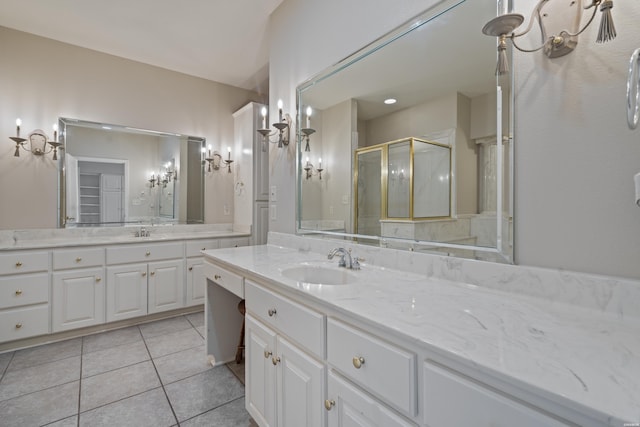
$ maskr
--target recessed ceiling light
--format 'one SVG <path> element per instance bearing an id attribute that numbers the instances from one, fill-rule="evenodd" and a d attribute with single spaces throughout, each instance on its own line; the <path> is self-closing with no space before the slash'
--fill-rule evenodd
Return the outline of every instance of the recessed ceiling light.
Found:
<path id="1" fill-rule="evenodd" d="M 398 101 L 397 100 L 393 98 L 389 98 L 384 100 L 384 103 L 388 105 L 394 104 Z"/>
<path id="2" fill-rule="evenodd" d="M 104 126 L 103 124 L 102 129 L 109 130 L 113 129 L 112 128 L 108 126 Z"/>

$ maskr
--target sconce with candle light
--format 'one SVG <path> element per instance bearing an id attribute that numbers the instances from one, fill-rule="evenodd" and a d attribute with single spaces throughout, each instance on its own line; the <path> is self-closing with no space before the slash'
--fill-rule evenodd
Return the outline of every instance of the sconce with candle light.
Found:
<path id="1" fill-rule="evenodd" d="M 617 35 L 611 13 L 613 6 L 613 0 L 589 0 L 586 6 L 582 7 L 582 0 L 574 0 L 564 3 L 557 0 L 540 0 L 533 9 L 527 28 L 518 34 L 514 32 L 525 20 L 523 15 L 516 13 L 503 14 L 492 19 L 483 27 L 482 32 L 486 35 L 498 37 L 498 63 L 496 69 L 496 75 L 502 75 L 508 73 L 509 69 L 506 56 L 507 39 L 510 39 L 514 47 L 523 52 L 535 52 L 542 49 L 547 57 L 552 58 L 563 56 L 574 50 L 578 40 L 578 36 L 586 30 L 593 21 L 598 10 L 602 11 L 602 16 L 596 43 L 603 43 L 614 39 Z M 543 45 L 533 49 L 523 49 L 514 40 L 529 33 L 536 19 L 540 28 Z M 572 28 L 560 30 L 557 34 L 548 35 L 547 25 L 552 20 L 565 19 Z M 593 8 L 593 12 L 586 24 L 579 29 L 582 11 Z M 543 12 L 543 8 L 548 5 L 547 11 Z"/>
<path id="2" fill-rule="evenodd" d="M 324 169 L 322 167 L 322 160 L 320 157 L 318 160 L 318 168 L 316 168 L 310 163 L 309 158 L 310 157 L 306 157 L 306 163 L 304 169 L 306 173 L 306 179 L 312 179 L 310 178 L 314 175 L 318 175 L 319 176 L 319 180 L 322 180 L 322 173 Z"/>
<path id="3" fill-rule="evenodd" d="M 278 148 L 289 145 L 290 137 L 291 116 L 288 113 L 283 115 L 283 100 L 278 100 L 278 104 L 279 117 L 278 122 L 272 124 L 277 129 L 272 134 L 270 128 L 267 127 L 267 110 L 264 106 L 261 111 L 262 119 L 262 128 L 257 130 L 263 137 L 263 143 L 270 142 L 278 144 Z M 270 138 L 277 135 L 278 136 L 277 140 L 273 141 Z"/>
<path id="4" fill-rule="evenodd" d="M 309 136 L 317 131 L 314 130 L 316 129 L 311 128 L 311 121 L 312 109 L 309 105 L 306 110 L 306 126 L 300 130 L 303 135 L 303 139 L 305 140 L 305 149 L 304 151 L 308 152 L 310 151 L 310 147 L 309 143 L 310 139 Z"/>
<path id="5" fill-rule="evenodd" d="M 228 159 L 223 160 L 221 155 L 216 151 L 212 151 L 212 146 L 208 144 L 208 149 L 202 148 L 202 152 L 204 156 L 204 161 L 208 162 L 208 172 L 212 172 L 212 170 L 218 171 L 221 167 L 221 163 L 224 162 L 227 167 L 228 173 L 231 173 L 231 164 L 233 161 L 231 158 L 231 149 L 232 148 L 228 147 Z"/>
<path id="6" fill-rule="evenodd" d="M 28 134 L 28 138 L 24 138 L 20 137 L 20 127 L 23 123 L 19 117 L 16 121 L 16 137 L 9 137 L 16 145 L 14 155 L 15 157 L 19 157 L 20 149 L 21 148 L 35 155 L 40 156 L 53 152 L 53 160 L 57 160 L 57 151 L 60 146 L 61 148 L 62 143 L 58 142 L 58 124 L 53 124 L 53 140 L 49 140 L 48 136 L 42 130 L 37 129 Z M 28 139 L 29 143 L 29 148 L 25 144 Z"/>

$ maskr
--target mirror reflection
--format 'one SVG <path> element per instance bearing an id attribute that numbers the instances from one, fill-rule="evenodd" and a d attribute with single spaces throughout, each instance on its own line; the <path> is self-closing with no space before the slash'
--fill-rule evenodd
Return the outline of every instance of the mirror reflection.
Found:
<path id="1" fill-rule="evenodd" d="M 204 138 L 66 118 L 60 118 L 59 123 L 64 148 L 62 162 L 64 166 L 60 182 L 60 227 L 123 226 L 129 224 L 180 224 L 204 222 L 204 189 L 202 151 L 205 144 Z"/>
<path id="2" fill-rule="evenodd" d="M 299 135 L 298 228 L 300 233 L 338 234 L 361 242 L 399 248 L 506 262 L 512 260 L 512 138 L 512 84 L 510 76 L 495 77 L 496 41 L 482 36 L 480 28 L 502 8 L 502 2 L 494 0 L 463 0 L 444 2 L 298 87 L 298 123 L 303 123 L 308 106 L 313 109 L 314 132 L 307 141 L 303 132 Z M 321 180 L 305 176 L 303 170 L 305 158 L 322 159 L 325 170 Z"/>

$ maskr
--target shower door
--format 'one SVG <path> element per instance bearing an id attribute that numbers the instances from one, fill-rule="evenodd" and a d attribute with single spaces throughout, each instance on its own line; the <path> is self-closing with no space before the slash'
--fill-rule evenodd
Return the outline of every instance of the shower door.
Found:
<path id="1" fill-rule="evenodd" d="M 358 150 L 356 157 L 356 195 L 357 199 L 356 208 L 356 229 L 357 234 L 377 236 L 381 236 L 381 225 L 380 221 L 382 217 L 381 209 L 382 205 L 381 197 L 382 193 L 382 148 L 378 148 L 370 150 Z"/>

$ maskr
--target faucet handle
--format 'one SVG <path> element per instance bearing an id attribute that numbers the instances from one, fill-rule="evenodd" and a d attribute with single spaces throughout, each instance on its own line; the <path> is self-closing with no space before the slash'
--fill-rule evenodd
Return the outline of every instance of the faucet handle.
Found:
<path id="1" fill-rule="evenodd" d="M 364 262 L 365 260 L 364 258 L 356 257 L 354 257 L 352 263 L 352 269 L 355 270 L 360 270 L 360 262 Z"/>

